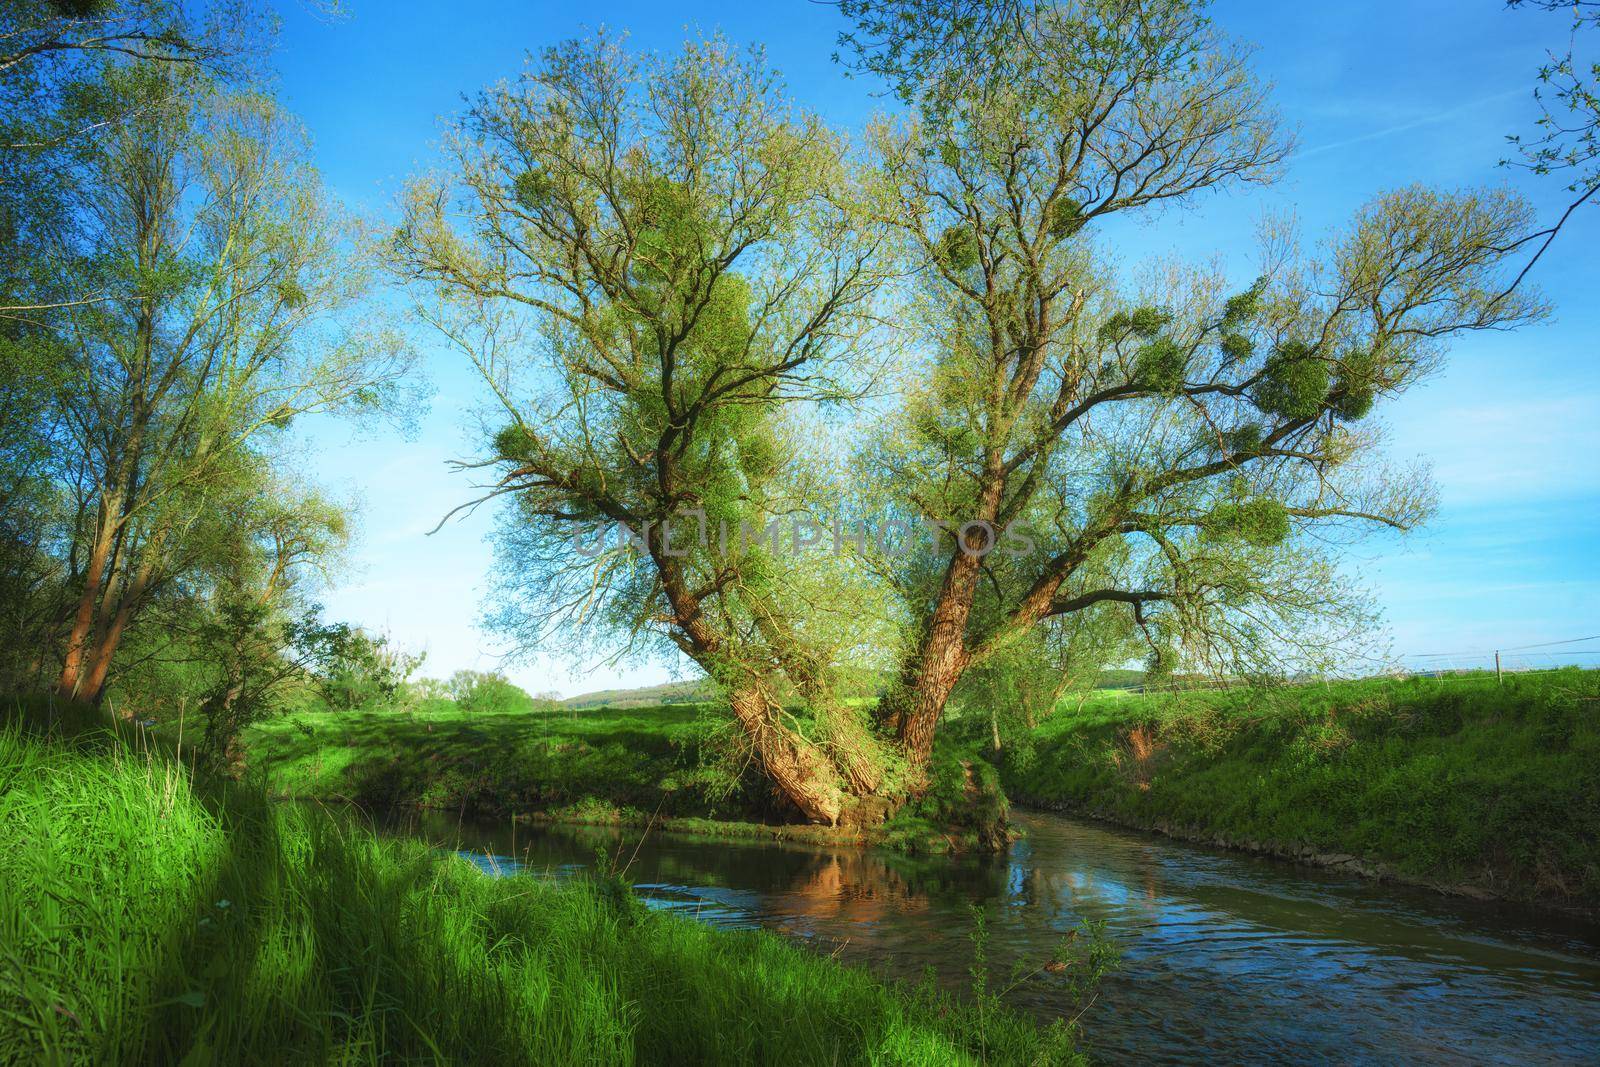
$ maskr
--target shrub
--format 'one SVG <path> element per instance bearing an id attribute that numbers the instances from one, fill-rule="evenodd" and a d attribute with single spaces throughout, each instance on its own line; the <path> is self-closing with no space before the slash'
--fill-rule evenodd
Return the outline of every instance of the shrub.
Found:
<path id="1" fill-rule="evenodd" d="M 462 711 L 477 714 L 498 714 L 532 712 L 536 705 L 533 697 L 498 672 L 483 672 L 461 669 L 453 674 L 447 684 L 448 693 Z"/>

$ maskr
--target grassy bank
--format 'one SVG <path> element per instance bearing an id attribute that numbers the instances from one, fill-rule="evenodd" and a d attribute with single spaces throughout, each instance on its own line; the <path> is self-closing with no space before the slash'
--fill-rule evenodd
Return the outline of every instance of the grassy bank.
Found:
<path id="1" fill-rule="evenodd" d="M 1187 692 L 1143 695 L 1111 690 L 1073 701 L 1005 752 L 1002 784 L 1012 799 L 1188 837 L 1467 891 L 1586 907 L 1600 905 L 1600 672 L 1568 671 L 1494 679 L 1491 675 L 1287 687 L 1272 691 Z M 354 799 L 374 809 L 415 806 L 497 817 L 517 815 L 599 823 L 628 823 L 714 836 L 830 836 L 826 828 L 781 825 L 786 815 L 752 769 L 735 781 L 714 757 L 719 719 L 699 707 L 593 708 L 544 713 L 464 711 L 447 701 L 430 701 L 413 710 L 306 711 L 255 726 L 246 740 L 249 762 L 275 795 Z M 987 715 L 951 719 L 935 763 L 935 787 L 922 805 L 902 811 L 878 839 L 910 852 L 981 848 L 976 794 L 1004 810 L 987 767 L 967 754 L 987 745 Z"/>
<path id="2" fill-rule="evenodd" d="M 416 806 L 495 816 L 556 811 L 603 821 L 653 815 L 692 818 L 759 818 L 764 812 L 760 791 L 743 782 L 729 782 L 702 750 L 712 738 L 712 726 L 696 706 L 672 705 L 625 709 L 597 708 L 543 712 L 462 710 L 448 700 L 428 700 L 410 711 L 381 707 L 343 711 L 307 710 L 257 724 L 244 739 L 250 769 L 261 774 L 274 795 L 304 798 L 349 798 L 374 808 Z"/>
<path id="3" fill-rule="evenodd" d="M 1064 706 L 1007 754 L 1002 779 L 1012 800 L 1099 816 L 1121 823 L 1482 893 L 1590 908 L 1600 905 L 1600 672 L 1570 671 L 1508 676 L 1501 685 L 1490 675 L 1299 686 L 1272 691 L 1099 696 Z"/>
<path id="4" fill-rule="evenodd" d="M 556 887 L 527 878 L 492 879 L 413 843 L 381 841 L 317 811 L 265 803 L 250 791 L 199 792 L 170 764 L 106 743 L 68 748 L 0 730 L 0 1062 L 119 1062 L 848 1063 L 1054 1062 L 1073 1059 L 1059 1032 L 1048 1035 L 991 1004 L 982 1010 L 890 986 L 765 934 L 720 932 L 677 917 L 647 912 L 613 882 Z"/>
<path id="5" fill-rule="evenodd" d="M 660 830 L 721 837 L 888 844 L 906 852 L 952 852 L 992 847 L 992 827 L 1004 821 L 1004 800 L 992 768 L 971 758 L 971 746 L 940 744 L 932 769 L 933 789 L 870 838 L 802 822 L 747 760 L 738 774 L 715 754 L 733 727 L 704 705 L 566 709 L 548 712 L 462 710 L 450 701 L 431 700 L 414 709 L 305 710 L 252 726 L 245 739 L 248 765 L 275 797 L 353 801 L 373 811 L 419 807 L 493 819 L 509 816 L 606 825 L 651 825 Z M 169 723 L 162 736 L 176 747 L 176 728 Z"/>

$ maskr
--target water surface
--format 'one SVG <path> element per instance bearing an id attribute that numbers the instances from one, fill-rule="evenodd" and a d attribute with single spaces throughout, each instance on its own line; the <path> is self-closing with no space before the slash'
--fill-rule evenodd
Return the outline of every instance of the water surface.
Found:
<path id="1" fill-rule="evenodd" d="M 951 988 L 964 988 L 972 958 L 973 904 L 986 909 L 990 966 L 999 980 L 1020 960 L 1033 970 L 1083 918 L 1102 920 L 1124 952 L 1122 965 L 1082 1015 L 1086 1043 L 1098 1060 L 1189 1063 L 1198 1057 L 1261 1063 L 1311 1059 L 1372 1062 L 1600 1063 L 1600 928 L 1518 909 L 1479 904 L 1039 813 L 1019 813 L 1016 820 L 1026 835 L 1005 856 L 914 859 L 870 850 L 720 841 L 586 827 L 487 826 L 430 817 L 404 828 L 441 847 L 458 849 L 491 873 L 566 876 L 593 865 L 598 848 L 621 864 L 649 904 L 722 926 L 770 928 L 891 977 L 918 979 L 930 972 Z M 1007 999 L 1046 1021 L 1078 1012 L 1063 976 L 1046 972 L 1026 980 Z"/>

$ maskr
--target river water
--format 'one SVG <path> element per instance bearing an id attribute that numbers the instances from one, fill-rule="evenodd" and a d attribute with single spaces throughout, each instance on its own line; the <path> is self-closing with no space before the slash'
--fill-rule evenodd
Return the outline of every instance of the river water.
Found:
<path id="1" fill-rule="evenodd" d="M 1045 814 L 1022 812 L 1014 819 L 1025 834 L 1005 856 L 914 859 L 871 850 L 709 840 L 589 827 L 486 826 L 428 817 L 404 828 L 440 847 L 457 849 L 492 874 L 533 873 L 565 878 L 594 864 L 597 848 L 616 858 L 649 904 L 722 926 L 770 928 L 891 977 L 919 979 L 929 972 L 954 989 L 969 983 L 975 905 L 985 909 L 990 970 L 1003 984 L 1017 960 L 1034 970 L 1082 919 L 1102 920 L 1124 956 L 1080 1019 L 1093 1057 L 1112 1062 L 1229 1061 L 1600 1063 L 1600 928 L 1516 909 L 1479 904 Z M 1006 997 L 1014 1005 L 1047 1020 L 1078 1012 L 1064 976 L 1041 971 Z"/>

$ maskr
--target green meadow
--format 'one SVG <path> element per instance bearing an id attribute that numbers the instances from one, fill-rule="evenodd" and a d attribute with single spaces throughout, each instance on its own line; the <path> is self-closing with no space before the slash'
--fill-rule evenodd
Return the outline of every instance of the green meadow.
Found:
<path id="1" fill-rule="evenodd" d="M 271 804 L 249 786 L 197 787 L 179 765 L 102 735 L 74 743 L 44 742 L 11 728 L 0 732 L 0 937 L 7 959 L 0 971 L 0 1063 L 788 1063 L 912 1064 L 1073 1062 L 1077 1058 L 1063 1029 L 1045 1032 L 991 1002 L 958 1003 L 930 990 L 890 986 L 765 933 L 723 931 L 645 909 L 614 876 L 558 886 L 525 877 L 493 878 L 414 842 L 383 840 L 314 806 Z"/>
<path id="2" fill-rule="evenodd" d="M 253 726 L 246 734 L 247 767 L 263 775 L 273 795 L 306 798 L 347 798 L 375 807 L 411 805 L 495 816 L 575 807 L 692 816 L 750 812 L 734 782 L 723 782 L 712 767 L 702 766 L 701 747 L 710 732 L 702 708 L 692 705 L 585 709 L 529 712 L 520 708 L 463 710 L 450 700 L 434 698 L 405 709 L 378 703 L 343 712 L 319 705 Z M 721 806 L 714 802 L 718 787 L 736 790 Z M 178 734 L 169 726 L 162 737 L 176 744 Z"/>

